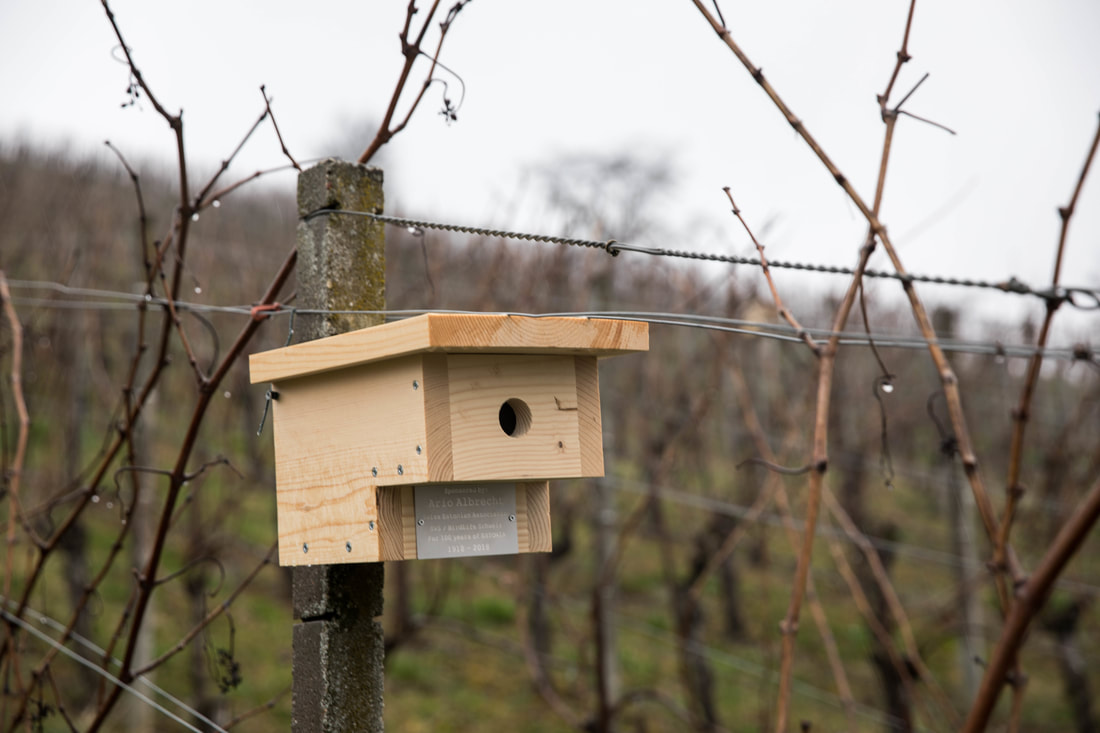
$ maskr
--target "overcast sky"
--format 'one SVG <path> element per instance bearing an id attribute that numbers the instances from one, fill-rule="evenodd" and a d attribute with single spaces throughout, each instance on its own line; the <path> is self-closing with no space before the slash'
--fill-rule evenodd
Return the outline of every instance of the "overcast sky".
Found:
<path id="1" fill-rule="evenodd" d="M 540 206 L 511 207 L 523 185 L 523 171 L 567 155 L 626 153 L 669 164 L 675 183 L 653 207 L 670 237 L 652 244 L 751 255 L 749 243 L 730 215 L 721 188 L 729 185 L 750 222 L 774 221 L 767 243 L 770 258 L 853 265 L 865 226 L 852 205 L 688 0 L 556 0 L 544 3 L 475 0 L 464 9 L 448 37 L 441 60 L 463 78 L 467 92 L 455 124 L 439 116 L 441 87 L 433 87 L 414 121 L 385 151 L 388 208 L 411 216 L 539 230 L 548 223 Z M 931 75 L 904 108 L 953 128 L 957 136 L 908 118 L 899 123 L 882 215 L 910 271 L 999 280 L 1015 276 L 1036 286 L 1049 283 L 1059 222 L 1055 209 L 1067 202 L 1097 123 L 1100 101 L 1100 4 L 1094 0 L 925 2 L 918 2 L 906 66 L 895 90 L 895 101 L 927 72 Z M 183 108 L 188 151 L 200 175 L 228 153 L 262 110 L 259 84 L 266 84 L 287 145 L 301 159 L 333 153 L 364 120 L 380 119 L 402 62 L 398 40 L 405 2 L 161 2 L 118 0 L 111 5 L 139 66 L 162 102 L 172 110 Z M 871 200 L 883 133 L 874 96 L 884 89 L 900 41 L 908 5 L 904 0 L 727 2 L 721 5 L 732 34 L 867 200 Z M 116 42 L 100 3 L 89 0 L 0 1 L 0 142 L 25 140 L 90 152 L 109 138 L 134 159 L 170 161 L 174 151 L 171 133 L 147 102 L 125 109 L 128 72 L 111 54 Z M 1100 287 L 1100 169 L 1086 187 L 1071 233 L 1064 283 Z M 267 127 L 252 140 L 233 171 L 242 175 L 283 162 L 273 135 Z M 985 316 L 1022 313 L 1017 297 L 961 294 Z M 924 289 L 927 301 L 941 301 L 946 291 Z M 292 188 L 294 177 L 283 173 L 273 184 Z M 782 275 L 792 289 L 810 281 Z M 1074 321 L 1096 330 L 1096 318 Z M 369 142 L 361 131 L 355 149 Z"/>

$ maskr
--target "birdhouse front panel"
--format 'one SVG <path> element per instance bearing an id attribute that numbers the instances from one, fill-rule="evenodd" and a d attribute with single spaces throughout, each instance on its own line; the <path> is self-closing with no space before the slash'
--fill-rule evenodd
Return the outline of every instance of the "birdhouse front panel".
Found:
<path id="1" fill-rule="evenodd" d="M 582 477 L 602 474 L 602 444 L 588 446 L 590 454 L 598 454 L 599 460 L 582 461 L 581 398 L 578 392 L 576 356 L 518 356 L 492 355 L 448 355 L 450 435 L 463 437 L 452 441 L 453 481 Z M 599 416 L 598 394 L 593 395 L 589 389 L 584 396 L 586 417 Z"/>
<path id="2" fill-rule="evenodd" d="M 418 486 L 421 512 L 444 485 L 443 496 L 484 495 L 484 503 L 510 507 L 491 521 L 463 521 L 430 536 L 436 554 L 469 544 L 478 552 L 501 531 L 517 534 L 498 546 L 517 547 L 519 552 L 550 550 L 548 479 L 602 476 L 603 460 L 597 358 L 648 349 L 648 327 L 643 323 L 602 319 L 521 317 L 498 315 L 431 314 L 251 356 L 252 382 L 270 381 L 273 385 L 279 558 L 283 566 L 417 558 L 417 526 L 426 539 L 429 519 L 450 521 L 452 512 L 418 518 Z"/>
<path id="3" fill-rule="evenodd" d="M 423 389 L 424 375 L 420 356 L 412 356 L 275 383 L 273 409 L 280 564 L 288 565 L 380 560 L 376 487 L 383 484 L 396 485 L 429 482 L 429 473 Z"/>

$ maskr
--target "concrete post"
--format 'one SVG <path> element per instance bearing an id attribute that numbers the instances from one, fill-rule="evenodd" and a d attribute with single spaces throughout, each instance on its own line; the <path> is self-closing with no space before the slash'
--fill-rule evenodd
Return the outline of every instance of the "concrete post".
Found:
<path id="1" fill-rule="evenodd" d="M 384 638 L 381 625 L 375 620 L 383 610 L 383 563 L 293 568 L 293 613 L 300 621 L 293 629 L 293 679 L 292 732 L 297 733 L 327 733 L 374 732 L 383 730 L 383 678 Z M 300 174 L 298 184 L 298 308 L 328 310 L 382 310 L 385 306 L 384 284 L 385 270 L 383 225 L 368 218 L 334 214 L 300 219 L 323 208 L 383 213 L 382 171 L 328 158 Z M 378 315 L 300 315 L 302 340 L 311 340 L 376 324 L 382 320 Z"/>

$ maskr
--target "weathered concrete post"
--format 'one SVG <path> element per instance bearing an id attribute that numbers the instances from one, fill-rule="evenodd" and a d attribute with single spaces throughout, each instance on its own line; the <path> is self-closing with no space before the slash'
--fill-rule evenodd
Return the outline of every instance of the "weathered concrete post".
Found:
<path id="1" fill-rule="evenodd" d="M 293 682 L 292 727 L 293 733 L 339 733 L 383 731 L 383 630 L 375 618 L 383 613 L 383 563 L 322 566 L 293 568 L 293 613 L 300 621 L 293 629 Z M 298 306 L 303 309 L 332 310 L 382 310 L 385 306 L 384 225 L 369 218 L 334 214 L 302 218 L 325 208 L 383 213 L 382 170 L 327 158 L 300 174 L 298 184 Z M 311 340 L 376 324 L 382 320 L 377 316 L 336 314 L 318 315 L 300 315 L 302 340 Z"/>

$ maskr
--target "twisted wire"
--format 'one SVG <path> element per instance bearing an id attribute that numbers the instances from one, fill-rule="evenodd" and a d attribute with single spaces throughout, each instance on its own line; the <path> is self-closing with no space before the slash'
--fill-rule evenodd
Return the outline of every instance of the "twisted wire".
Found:
<path id="1" fill-rule="evenodd" d="M 307 221 L 316 217 L 331 214 L 366 217 L 379 222 L 412 230 L 428 229 L 526 241 L 532 241 L 602 250 L 613 256 L 626 252 L 663 257 L 739 265 L 761 266 L 760 258 L 636 245 L 610 239 L 605 241 L 486 228 L 341 209 L 321 209 L 302 217 Z M 915 274 L 868 269 L 863 272 L 865 277 L 938 285 L 997 290 L 1001 292 L 1037 297 L 1047 301 L 1055 301 L 1085 310 L 1100 309 L 1100 289 L 1081 287 L 1058 287 L 1035 289 L 1015 277 L 1000 282 L 977 279 Z M 854 275 L 855 271 L 849 267 L 768 259 L 768 267 L 817 273 L 841 275 Z"/>

